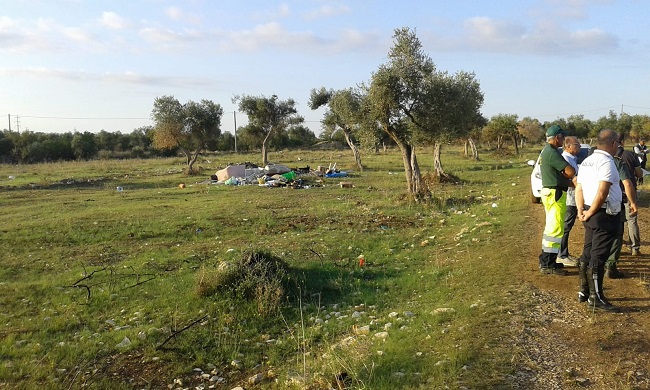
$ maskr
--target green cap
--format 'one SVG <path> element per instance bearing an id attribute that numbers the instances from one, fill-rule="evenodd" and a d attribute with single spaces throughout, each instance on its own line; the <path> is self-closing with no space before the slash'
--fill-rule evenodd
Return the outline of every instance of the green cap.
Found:
<path id="1" fill-rule="evenodd" d="M 546 132 L 546 136 L 549 137 L 560 135 L 566 135 L 565 131 L 558 125 L 552 125 Z"/>

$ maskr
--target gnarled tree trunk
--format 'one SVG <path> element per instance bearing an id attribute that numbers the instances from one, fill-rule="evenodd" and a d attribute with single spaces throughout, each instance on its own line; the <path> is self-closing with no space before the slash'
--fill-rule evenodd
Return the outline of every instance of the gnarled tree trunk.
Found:
<path id="1" fill-rule="evenodd" d="M 515 154 L 518 155 L 519 155 L 519 149 L 517 136 L 513 136 L 513 142 L 515 150 Z"/>
<path id="2" fill-rule="evenodd" d="M 449 178 L 449 175 L 446 174 L 443 169 L 440 157 L 441 153 L 441 145 L 438 141 L 434 145 L 434 170 L 436 175 L 441 178 Z"/>
<path id="3" fill-rule="evenodd" d="M 479 161 L 479 155 L 478 150 L 476 144 L 472 138 L 468 138 L 468 143 L 471 149 L 471 158 L 476 161 Z"/>
<path id="4" fill-rule="evenodd" d="M 268 131 L 262 143 L 262 156 L 263 164 L 264 166 L 268 165 L 268 151 L 266 147 L 266 146 L 271 134 L 271 131 Z"/>
<path id="5" fill-rule="evenodd" d="M 346 141 L 349 147 L 351 148 L 356 164 L 360 171 L 363 171 L 363 166 L 361 162 L 360 153 L 357 147 L 354 143 L 352 139 L 350 131 L 344 128 L 342 128 L 343 133 Z"/>
<path id="6" fill-rule="evenodd" d="M 423 194 L 423 190 L 421 174 L 417 160 L 414 146 L 408 142 L 399 138 L 396 133 L 391 130 L 390 126 L 386 125 L 384 128 L 390 137 L 394 140 L 401 152 L 404 166 L 408 193 L 411 198 L 416 201 L 420 200 Z"/>

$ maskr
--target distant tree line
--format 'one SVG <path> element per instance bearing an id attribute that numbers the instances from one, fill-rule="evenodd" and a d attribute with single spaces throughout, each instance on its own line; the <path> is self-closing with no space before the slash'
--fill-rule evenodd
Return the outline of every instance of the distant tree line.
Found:
<path id="1" fill-rule="evenodd" d="M 158 147 L 154 145 L 154 129 L 151 125 L 135 129 L 130 133 L 100 131 L 99 133 L 83 132 L 49 133 L 26 131 L 19 132 L 6 130 L 0 132 L 0 163 L 18 163 L 22 164 L 79 160 L 145 158 L 175 156 L 181 154 L 180 146 Z M 320 141 L 313 132 L 301 124 L 275 134 L 268 142 L 271 147 L 279 149 L 308 148 Z M 251 128 L 241 127 L 237 134 L 237 151 L 246 152 L 260 149 L 261 141 Z M 235 150 L 235 136 L 229 132 L 224 132 L 217 137 L 207 141 L 206 151 L 230 152 Z"/>
<path id="2" fill-rule="evenodd" d="M 545 141 L 545 130 L 553 125 L 560 125 L 570 135 L 574 135 L 584 143 L 594 144 L 599 132 L 604 129 L 611 129 L 620 134 L 624 134 L 628 140 L 625 145 L 630 148 L 641 139 L 650 140 L 650 115 L 632 115 L 610 111 L 607 115 L 593 121 L 581 115 L 573 115 L 566 118 L 561 118 L 543 123 L 536 119 L 528 117 L 519 120 L 516 114 L 499 114 L 492 117 L 484 127 L 474 135 L 487 146 L 491 146 L 497 149 L 502 149 L 507 145 L 512 145 L 517 154 L 518 148 L 528 144 L 538 144 Z"/>

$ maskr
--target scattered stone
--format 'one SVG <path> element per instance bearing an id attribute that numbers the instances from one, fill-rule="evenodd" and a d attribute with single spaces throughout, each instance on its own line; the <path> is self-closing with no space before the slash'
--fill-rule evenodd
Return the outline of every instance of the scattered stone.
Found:
<path id="1" fill-rule="evenodd" d="M 132 344 L 129 338 L 128 337 L 124 337 L 124 338 L 121 342 L 116 345 L 117 348 L 123 348 L 131 345 Z"/>
<path id="2" fill-rule="evenodd" d="M 370 326 L 368 325 L 364 325 L 366 326 L 354 326 L 353 329 L 356 334 L 369 334 L 370 330 Z"/>
<path id="3" fill-rule="evenodd" d="M 337 346 L 340 347 L 347 347 L 355 343 L 356 341 L 356 340 L 353 336 L 349 336 L 342 340 L 337 344 L 336 344 L 332 347 L 336 348 Z"/>
<path id="4" fill-rule="evenodd" d="M 589 380 L 588 378 L 578 377 L 580 378 L 576 378 L 575 380 L 577 384 L 584 387 L 584 386 L 588 386 L 590 381 Z"/>
<path id="5" fill-rule="evenodd" d="M 248 378 L 248 383 L 252 385 L 254 385 L 258 384 L 262 382 L 264 378 L 264 376 L 262 373 L 258 373 L 258 374 Z"/>
<path id="6" fill-rule="evenodd" d="M 379 332 L 374 335 L 375 339 L 376 338 L 383 340 L 387 339 L 389 334 L 387 333 L 389 332 Z"/>
<path id="7" fill-rule="evenodd" d="M 433 311 L 433 314 L 440 314 L 447 313 L 451 314 L 455 313 L 455 309 L 453 308 L 438 308 Z"/>

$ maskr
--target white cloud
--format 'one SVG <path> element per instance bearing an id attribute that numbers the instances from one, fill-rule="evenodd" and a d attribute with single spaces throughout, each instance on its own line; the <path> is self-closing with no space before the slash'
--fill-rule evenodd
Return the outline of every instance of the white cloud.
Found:
<path id="1" fill-rule="evenodd" d="M 287 17 L 291 15 L 291 11 L 287 3 L 282 3 L 279 8 L 278 12 L 279 17 Z"/>
<path id="2" fill-rule="evenodd" d="M 92 44 L 96 43 L 94 36 L 90 33 L 80 28 L 66 27 L 68 28 L 61 28 L 61 32 L 64 36 L 73 41 L 79 43 L 88 44 Z"/>
<path id="3" fill-rule="evenodd" d="M 0 68 L 0 75 L 10 77 L 17 77 L 36 78 L 54 80 L 61 80 L 82 83 L 91 82 L 120 83 L 147 86 L 193 87 L 191 86 L 204 87 L 212 83 L 212 80 L 198 78 L 184 77 L 174 77 L 146 75 L 130 71 L 126 71 L 119 73 L 105 72 L 107 73 L 96 73 L 84 71 L 57 69 L 52 69 L 44 67 L 29 67 L 27 68 Z"/>
<path id="4" fill-rule="evenodd" d="M 225 36 L 220 46 L 223 50 L 234 51 L 245 51 L 249 52 L 267 49 L 279 49 L 296 52 L 316 52 L 339 53 L 354 49 L 355 51 L 371 49 L 375 48 L 378 41 L 378 33 L 365 33 L 354 30 L 344 30 L 336 38 L 326 38 L 320 37 L 311 32 L 302 31 L 298 32 L 287 31 L 281 24 L 273 22 L 256 26 L 251 30 L 245 30 L 233 32 Z"/>
<path id="5" fill-rule="evenodd" d="M 308 12 L 304 16 L 306 20 L 313 20 L 322 18 L 326 18 L 335 16 L 347 14 L 351 11 L 349 7 L 343 5 L 336 7 L 328 5 L 324 5 L 319 8 Z"/>
<path id="6" fill-rule="evenodd" d="M 278 23 L 274 22 L 256 26 L 253 30 L 244 30 L 230 33 L 230 42 L 225 43 L 225 47 L 229 49 L 248 51 L 255 51 L 264 48 L 272 47 L 274 48 L 291 47 L 297 45 L 304 46 L 314 42 L 315 38 L 311 33 L 293 33 L 289 32 Z"/>
<path id="7" fill-rule="evenodd" d="M 114 12 L 104 11 L 100 20 L 100 24 L 107 28 L 114 30 L 120 30 L 124 29 L 128 27 L 128 22 L 121 16 Z"/>
<path id="8" fill-rule="evenodd" d="M 182 22 L 186 22 L 192 24 L 197 25 L 201 23 L 202 19 L 201 17 L 195 14 L 191 14 L 187 13 L 182 9 L 178 7 L 172 6 L 165 9 L 165 13 L 167 17 L 174 21 Z"/>
<path id="9" fill-rule="evenodd" d="M 485 17 L 475 17 L 466 20 L 462 25 L 462 33 L 457 36 L 450 36 L 438 35 L 433 40 L 433 45 L 439 49 L 450 50 L 469 50 L 483 52 L 528 54 L 547 55 L 575 55 L 611 52 L 618 49 L 619 42 L 617 37 L 598 28 L 571 30 L 558 24 L 555 20 L 545 19 L 530 27 L 521 24 Z"/>
<path id="10" fill-rule="evenodd" d="M 611 4 L 615 0 L 545 0 L 546 5 L 542 12 L 553 15 L 555 17 L 571 19 L 586 19 L 588 16 L 590 8 L 595 6 Z"/>
<path id="11" fill-rule="evenodd" d="M 181 9 L 178 7 L 170 6 L 172 7 L 168 7 L 165 11 L 165 13 L 170 19 L 174 20 L 178 20 L 181 19 L 183 14 Z"/>
<path id="12" fill-rule="evenodd" d="M 53 22 L 48 20 L 40 19 L 31 24 L 24 20 L 2 17 L 0 20 L 0 50 L 6 50 L 12 52 L 19 52 L 42 51 L 52 49 L 52 35 L 59 28 L 54 26 Z"/>
<path id="13" fill-rule="evenodd" d="M 0 31 L 13 29 L 18 25 L 17 21 L 13 19 L 6 16 L 0 16 Z"/>
<path id="14" fill-rule="evenodd" d="M 292 13 L 290 8 L 288 4 L 282 2 L 276 9 L 270 10 L 262 10 L 257 12 L 253 17 L 254 19 L 259 20 L 274 20 L 281 19 L 289 17 Z"/>
<path id="15" fill-rule="evenodd" d="M 165 29 L 157 27 L 149 27 L 140 29 L 139 34 L 144 40 L 161 47 L 166 47 L 168 48 L 200 40 L 204 37 L 201 32 L 194 30 L 187 30 L 180 32 L 169 29 Z"/>

